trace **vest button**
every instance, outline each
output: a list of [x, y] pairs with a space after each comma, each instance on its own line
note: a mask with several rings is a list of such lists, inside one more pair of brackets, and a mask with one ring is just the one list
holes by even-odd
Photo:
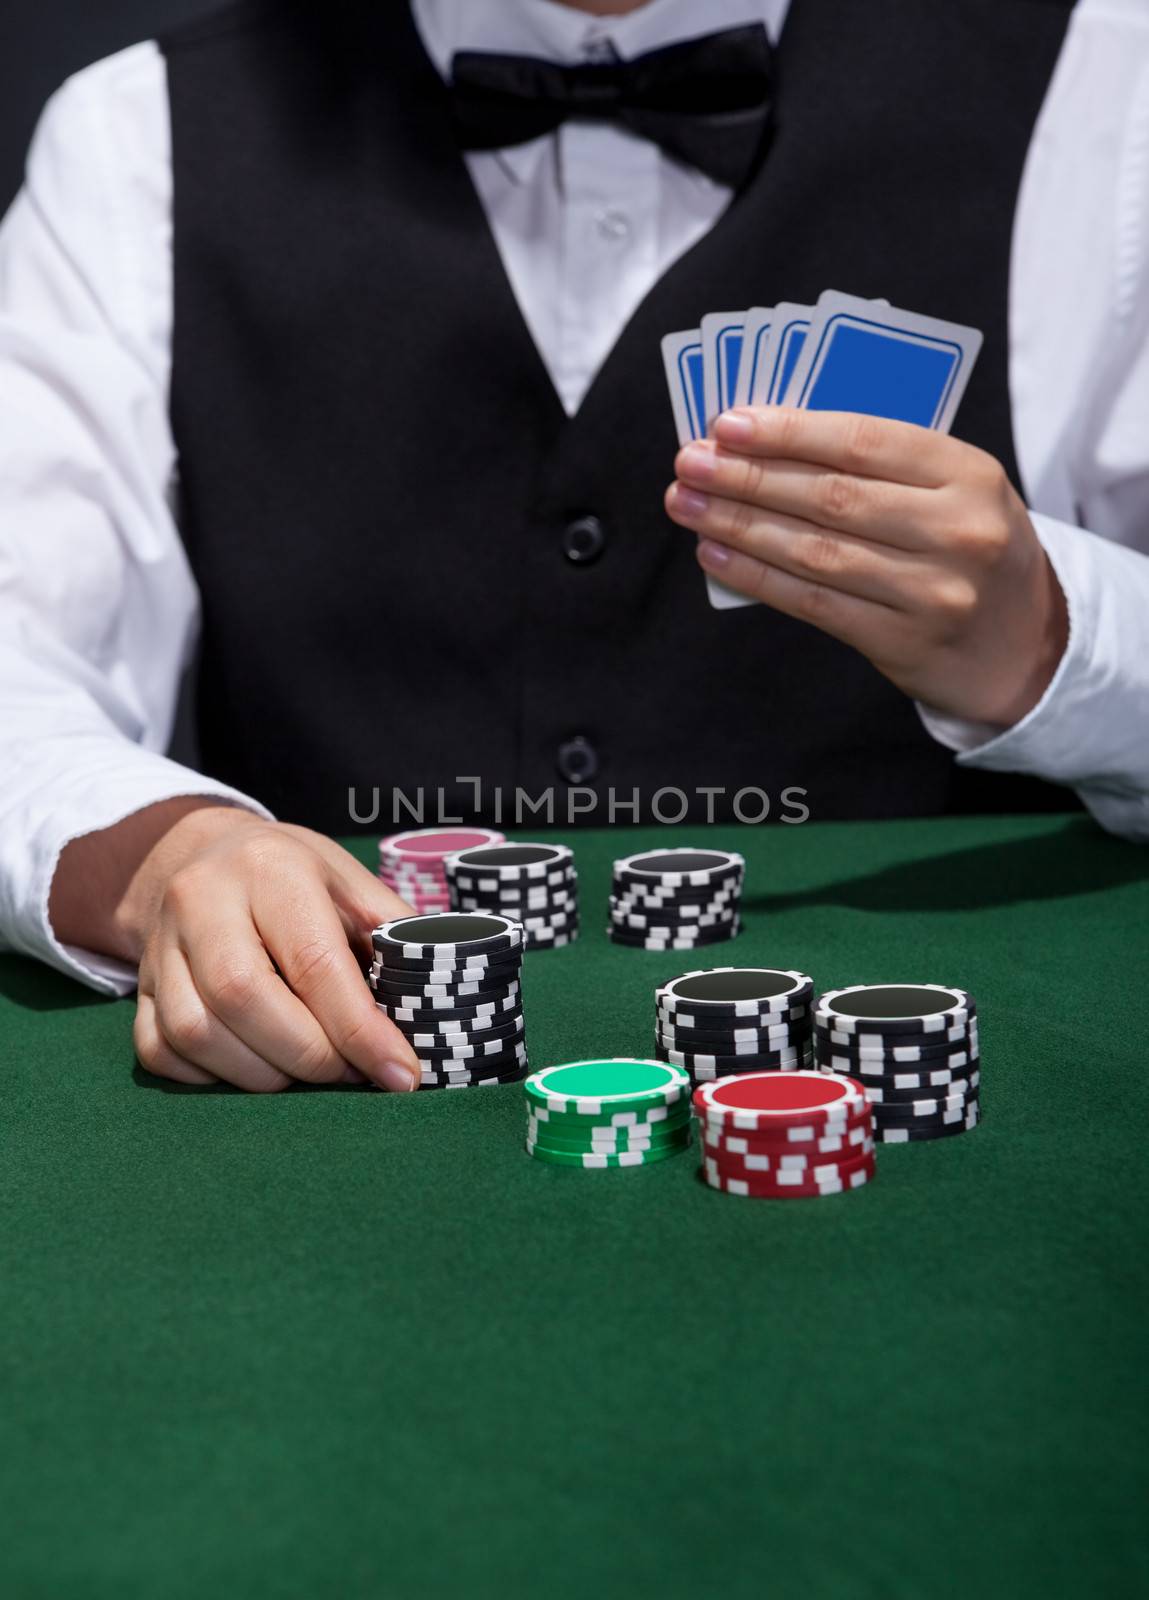
[[574, 565], [589, 565], [599, 558], [606, 544], [606, 532], [602, 519], [593, 515], [585, 515], [570, 522], [564, 531], [563, 548], [565, 556]]
[[560, 775], [569, 784], [582, 784], [594, 779], [599, 769], [599, 759], [596, 750], [584, 736], [578, 736], [561, 744], [557, 753], [557, 765]]

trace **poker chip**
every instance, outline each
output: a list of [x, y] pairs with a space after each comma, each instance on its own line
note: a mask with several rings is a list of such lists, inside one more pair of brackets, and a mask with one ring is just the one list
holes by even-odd
[[945, 1123], [936, 1123], [923, 1127], [904, 1124], [875, 1127], [875, 1138], [882, 1143], [917, 1142], [960, 1135], [978, 1126], [982, 1115], [979, 1103], [971, 1102], [963, 1118]]
[[453, 909], [466, 912], [493, 912], [515, 918], [524, 928], [527, 949], [560, 949], [577, 938], [579, 928], [577, 875], [572, 851], [564, 845], [503, 842], [493, 846], [459, 851], [448, 858], [444, 866]]
[[808, 1002], [813, 994], [813, 979], [802, 973], [783, 969], [723, 967], [685, 973], [656, 988], [655, 1048], [657, 1057], [684, 1068], [696, 1084], [738, 1074], [809, 1069], [814, 1063]]
[[838, 1155], [843, 1159], [848, 1159], [873, 1140], [872, 1126], [860, 1120], [841, 1132], [799, 1139], [783, 1137], [777, 1132], [766, 1134], [720, 1132], [708, 1124], [703, 1130], [703, 1142], [707, 1153], [719, 1157], [728, 1154], [734, 1156], [761, 1155], [773, 1157], [780, 1166], [805, 1166], [822, 1161], [827, 1155]]
[[433, 963], [445, 957], [450, 961], [464, 961], [477, 956], [505, 956], [523, 946], [522, 928], [517, 921], [502, 915], [485, 913], [452, 913], [396, 919], [374, 930], [372, 934], [373, 947], [379, 960], [394, 965]]
[[685, 950], [730, 940], [740, 933], [740, 903], [746, 863], [738, 853], [703, 849], [651, 850], [614, 861], [611, 892], [608, 903], [608, 937], [616, 944], [655, 951]]
[[846, 1192], [870, 1182], [875, 1173], [875, 1132], [872, 1107], [855, 1080], [810, 1070], [788, 1073], [768, 1072], [723, 1078], [694, 1090], [693, 1104], [702, 1128], [701, 1174], [709, 1187], [735, 1196], [770, 1199], [814, 1198]]
[[906, 1083], [900, 1074], [897, 1079], [876, 1083], [871, 1079], [860, 1079], [872, 1104], [902, 1105], [925, 1099], [948, 1099], [978, 1091], [980, 1087], [980, 1072], [972, 1069], [960, 1076], [946, 1077], [941, 1083], [935, 1081]]
[[585, 1152], [588, 1147], [597, 1151], [609, 1152], [627, 1149], [655, 1149], [681, 1142], [684, 1136], [692, 1134], [693, 1123], [690, 1116], [672, 1123], [644, 1128], [598, 1128], [588, 1137], [585, 1131], [563, 1129], [528, 1115], [527, 1130], [527, 1143], [540, 1143], [549, 1148]]
[[366, 977], [376, 1002], [410, 1042], [420, 1066], [420, 1089], [472, 1087], [520, 1081], [529, 1068], [519, 977], [524, 943], [521, 925], [501, 915], [448, 913], [396, 920], [372, 931], [375, 958]]
[[813, 1052], [803, 1049], [769, 1052], [763, 1051], [756, 1054], [710, 1054], [698, 1052], [685, 1052], [658, 1044], [656, 1048], [659, 1059], [669, 1061], [693, 1075], [701, 1068], [711, 1075], [724, 1076], [743, 1071], [775, 1070], [786, 1071], [813, 1064]]
[[849, 1034], [868, 1032], [885, 1038], [898, 1033], [926, 1034], [940, 1032], [967, 1023], [976, 1015], [976, 1005], [964, 990], [933, 984], [915, 985], [858, 985], [826, 992], [819, 996], [815, 1005], [814, 1022]]
[[873, 1179], [876, 1169], [875, 1158], [871, 1155], [860, 1164], [844, 1168], [837, 1173], [825, 1175], [815, 1181], [772, 1181], [768, 1174], [760, 1177], [730, 1172], [708, 1157], [702, 1164], [703, 1177], [709, 1187], [732, 1195], [755, 1198], [790, 1199], [825, 1197], [843, 1193], [862, 1187]]
[[767, 1132], [790, 1128], [806, 1128], [825, 1132], [840, 1131], [850, 1123], [870, 1118], [870, 1106], [861, 1085], [849, 1078], [813, 1071], [787, 1073], [765, 1072], [725, 1078], [716, 1083], [697, 1087], [692, 1098], [695, 1110], [701, 1121], [728, 1131]]
[[815, 1060], [819, 1069], [834, 1074], [845, 1073], [860, 1084], [870, 1104], [876, 1139], [889, 1143], [949, 1136], [976, 1126], [980, 1118], [981, 1065], [976, 1006], [968, 991], [947, 985], [857, 985], [821, 994], [813, 1004]]
[[536, 1160], [547, 1164], [582, 1168], [590, 1170], [649, 1166], [678, 1155], [690, 1147], [691, 1140], [688, 1134], [674, 1142], [648, 1150], [629, 1149], [615, 1152], [562, 1150], [527, 1140], [525, 1146], [527, 1153]]
[[638, 1058], [606, 1058], [560, 1064], [532, 1074], [523, 1084], [527, 1118], [526, 1149], [533, 1158], [553, 1165], [592, 1168], [650, 1165], [688, 1149], [694, 1136], [688, 1075], [672, 1065]]
[[761, 1026], [757, 1019], [777, 1015], [804, 1016], [813, 996], [813, 980], [805, 974], [795, 971], [758, 967], [721, 967], [685, 973], [663, 985], [656, 991], [660, 1011], [711, 1020], [687, 1022], [687, 1026], [724, 1026], [730, 1017], [753, 1019], [744, 1025]]
[[912, 1034], [902, 1033], [887, 1035], [871, 1032], [848, 1033], [829, 1028], [822, 1022], [815, 1023], [813, 1032], [831, 1048], [848, 1052], [861, 1058], [871, 1055], [890, 1058], [908, 1052], [931, 1053], [976, 1045], [979, 1035], [976, 1015], [967, 1022], [940, 1032]]
[[449, 857], [460, 850], [493, 846], [504, 842], [504, 835], [499, 831], [482, 827], [412, 829], [383, 839], [379, 843], [379, 875], [382, 881], [420, 914], [447, 911], [452, 907], [444, 863]]
[[703, 930], [693, 935], [684, 929], [672, 937], [642, 934], [636, 930], [628, 930], [613, 924], [608, 925], [607, 933], [613, 943], [625, 946], [657, 952], [686, 951], [724, 942], [737, 936], [741, 929], [741, 923], [737, 920], [720, 928]]

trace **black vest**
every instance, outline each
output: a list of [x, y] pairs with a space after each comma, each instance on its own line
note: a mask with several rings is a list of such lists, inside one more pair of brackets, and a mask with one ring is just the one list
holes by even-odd
[[[815, 819], [1046, 808], [1066, 803], [1066, 792], [1010, 776], [964, 772], [922, 729], [914, 707], [855, 652], [807, 626], [760, 607], [719, 614], [709, 608], [692, 536], [668, 523], [661, 506], [676, 449], [659, 355], [659, 337], [723, 306], [813, 300], [828, 286], [981, 327], [986, 345], [957, 422], [959, 435], [994, 453], [1017, 481], [1007, 377], [1007, 294], [1011, 232], [1024, 158], [1063, 43], [1071, 0], [794, 0], [779, 49], [776, 132], [765, 164], [715, 228], [666, 275], [638, 310], [573, 421], [566, 418], [522, 318], [451, 129], [448, 97], [403, 4], [275, 0], [238, 6], [165, 37], [174, 142], [175, 337], [172, 413], [181, 466], [183, 531], [205, 609], [198, 710], [204, 766], [292, 819], [347, 832], [347, 790], [443, 788], [467, 815], [473, 794], [455, 775], [534, 794], [557, 785], [564, 815], [561, 748], [582, 735], [598, 757], [597, 792], [724, 787], [720, 817], [737, 789], [803, 787]], [[607, 543], [597, 562], [574, 564], [564, 551], [567, 526], [588, 512], [602, 519]]]

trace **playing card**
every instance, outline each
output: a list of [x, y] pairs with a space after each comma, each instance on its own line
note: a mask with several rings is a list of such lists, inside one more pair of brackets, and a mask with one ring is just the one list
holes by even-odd
[[767, 355], [747, 402], [753, 405], [772, 405], [781, 403], [781, 397], [785, 394], [795, 367], [801, 356], [815, 308], [808, 305], [784, 302], [775, 307], [772, 331]]
[[706, 435], [704, 378], [702, 346], [700, 329], [667, 334], [660, 343], [680, 447]]
[[914, 423], [927, 428], [949, 432], [983, 342], [983, 335], [975, 329], [874, 303], [831, 290], [820, 296], [802, 351], [784, 392], [786, 404], [802, 409], [848, 411]]
[[750, 396], [757, 384], [759, 374], [767, 358], [775, 309], [758, 307], [748, 313], [744, 329], [743, 341], [733, 405], [737, 407], [745, 406], [750, 403]]
[[[703, 344], [701, 330], [689, 330], [666, 335], [660, 343], [680, 447], [707, 434]], [[710, 604], [716, 609], [726, 609], [742, 603], [742, 598], [707, 575], [707, 587]]]
[[734, 404], [743, 347], [743, 338], [748, 312], [711, 313], [702, 320], [701, 329], [704, 381], [704, 415], [708, 431], [718, 415]]

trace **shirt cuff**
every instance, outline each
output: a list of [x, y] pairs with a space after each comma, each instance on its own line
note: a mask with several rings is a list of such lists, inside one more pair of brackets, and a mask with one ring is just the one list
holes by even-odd
[[101, 740], [102, 748], [94, 762], [78, 774], [77, 763], [69, 767], [66, 805], [45, 806], [42, 793], [29, 801], [33, 827], [23, 830], [13, 818], [6, 819], [4, 848], [0, 852], [0, 935], [9, 948], [40, 960], [101, 993], [122, 997], [134, 991], [137, 981], [136, 968], [102, 954], [63, 944], [56, 937], [49, 918], [49, 896], [61, 853], [71, 841], [110, 827], [154, 804], [178, 798], [204, 798], [243, 808], [272, 821], [271, 813], [252, 798], [159, 755], [116, 741], [114, 755]]
[[1149, 557], [1042, 514], [1030, 515], [1065, 596], [1069, 623], [1068, 645], [1054, 675], [1037, 705], [1020, 722], [1005, 730], [943, 715], [919, 704], [918, 710], [927, 732], [956, 753], [961, 764], [984, 769], [1026, 773], [1079, 788], [1094, 786], [1132, 798], [1149, 793], [1149, 741], [1146, 737], [1146, 707], [1149, 703], [1149, 668], [1144, 647], [1144, 619], [1149, 613]]

